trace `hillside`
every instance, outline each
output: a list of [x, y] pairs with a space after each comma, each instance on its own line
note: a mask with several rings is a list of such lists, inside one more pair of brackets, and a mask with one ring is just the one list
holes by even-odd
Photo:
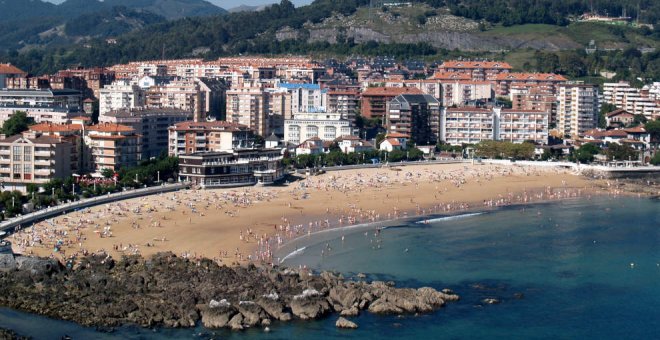
[[334, 15], [317, 24], [307, 24], [299, 29], [285, 27], [278, 30], [276, 36], [279, 41], [294, 39], [303, 39], [309, 43], [327, 42], [334, 43], [345, 41], [361, 44], [372, 41], [383, 43], [407, 42], [412, 43], [427, 43], [437, 48], [452, 50], [457, 49], [465, 51], [497, 51], [529, 48], [553, 51], [585, 47], [593, 39], [598, 46], [605, 48], [625, 48], [629, 46], [660, 48], [658, 40], [649, 38], [639, 29], [624, 27], [618, 27], [597, 23], [571, 23], [565, 26], [542, 24], [526, 24], [506, 27], [498, 24], [484, 24], [483, 22], [453, 15], [449, 8], [435, 9], [427, 5], [420, 4], [411, 7], [385, 8], [371, 9], [363, 7], [350, 16]]
[[205, 0], [67, 0], [60, 4], [56, 5], [40, 0], [0, 0], [0, 22], [12, 21], [16, 23], [16, 20], [50, 17], [66, 18], [70, 19], [85, 14], [107, 11], [115, 7], [125, 7], [131, 9], [150, 12], [168, 19], [177, 19], [185, 17], [214, 15], [226, 13], [224, 9], [216, 6]]
[[[517, 18], [526, 13], [538, 13], [525, 19], [537, 23], [513, 24], [502, 15], [495, 16], [486, 11], [481, 14], [492, 16], [487, 19], [477, 19], [479, 11], [462, 13], [466, 7], [480, 2], [485, 6], [484, 0], [424, 0], [425, 4], [416, 4], [410, 7], [379, 6], [367, 7], [371, 0], [317, 0], [309, 6], [296, 7], [290, 2], [285, 0], [256, 12], [242, 12], [161, 22], [116, 37], [116, 44], [109, 44], [101, 37], [58, 49], [23, 49], [23, 53], [8, 51], [0, 60], [6, 60], [36, 74], [51, 72], [74, 65], [95, 66], [159, 58], [164, 54], [168, 58], [183, 58], [195, 56], [214, 58], [227, 55], [266, 54], [307, 54], [317, 57], [360, 55], [390, 55], [399, 58], [422, 58], [430, 60], [457, 56], [504, 59], [512, 59], [519, 70], [548, 70], [578, 77], [598, 73], [601, 69], [618, 70], [627, 76], [648, 74], [651, 78], [660, 75], [660, 24], [653, 29], [595, 23], [576, 22], [573, 14], [565, 18], [572, 19], [563, 25], [555, 25], [541, 22], [557, 20], [540, 14], [539, 7], [550, 0], [522, 1], [497, 0], [494, 4], [510, 3], [510, 15]], [[582, 7], [570, 7], [571, 2], [584, 7], [585, 0], [553, 0], [554, 7], [558, 7], [558, 13], [575, 13]], [[589, 56], [585, 55], [584, 49], [592, 39], [602, 52]], [[640, 7], [643, 15], [650, 16], [657, 12], [646, 4]], [[540, 63], [535, 51], [552, 52]], [[654, 53], [642, 55], [636, 48], [656, 48]], [[637, 63], [626, 69], [626, 58], [637, 58]], [[629, 4], [634, 0], [618, 1]], [[203, 55], [194, 52], [205, 51]]]
[[174, 20], [186, 17], [221, 15], [227, 11], [203, 0], [68, 0], [58, 5], [36, 0], [0, 0], [0, 48], [7, 51], [16, 50], [23, 51], [31, 48], [68, 46], [72, 44], [83, 43], [92, 38], [102, 38], [113, 37], [166, 20]]

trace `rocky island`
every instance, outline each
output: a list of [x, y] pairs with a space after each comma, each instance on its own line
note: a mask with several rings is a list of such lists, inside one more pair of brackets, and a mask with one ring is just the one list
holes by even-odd
[[395, 288], [392, 282], [349, 280], [335, 273], [325, 272], [316, 275], [309, 272], [276, 267], [238, 266], [233, 267], [221, 266], [209, 259], [194, 261], [164, 251], [149, 258], [129, 255], [117, 260], [107, 255], [95, 254], [84, 257], [74, 264], [63, 266], [53, 259], [17, 256], [13, 260], [5, 257], [0, 273], [0, 305], [15, 309], [75, 322], [88, 326], [112, 327], [133, 323], [144, 327], [194, 327], [200, 320], [206, 328], [228, 328], [240, 330], [250, 327], [268, 327], [273, 321], [305, 320], [316, 319], [338, 312], [342, 317], [336, 326], [353, 328], [358, 326], [344, 318], [357, 315], [361, 311], [382, 314], [425, 313], [442, 307], [447, 301], [455, 301], [460, 298], [450, 290], [438, 291], [432, 288]]

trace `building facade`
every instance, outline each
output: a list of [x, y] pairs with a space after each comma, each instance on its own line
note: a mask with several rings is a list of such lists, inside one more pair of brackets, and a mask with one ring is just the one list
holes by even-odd
[[334, 112], [307, 112], [303, 113], [294, 114], [293, 119], [288, 119], [284, 121], [284, 141], [289, 143], [298, 144], [313, 137], [317, 137], [324, 141], [333, 141], [337, 138], [342, 136], [353, 135], [353, 127], [349, 120], [342, 118], [341, 114]]
[[180, 122], [188, 121], [193, 119], [193, 115], [191, 111], [169, 108], [155, 109], [157, 108], [136, 108], [130, 109], [112, 111], [99, 117], [99, 122], [123, 125], [133, 128], [136, 133], [141, 136], [141, 160], [147, 160], [153, 157], [157, 157], [164, 153], [168, 152], [169, 131], [169, 127]]
[[137, 134], [133, 128], [121, 124], [103, 123], [86, 127], [85, 143], [89, 149], [91, 154], [91, 171], [99, 173], [104, 169], [110, 169], [116, 171], [122, 167], [124, 168], [136, 166], [141, 160], [142, 153], [141, 148], [141, 136]]
[[562, 135], [580, 136], [586, 131], [592, 129], [597, 126], [599, 113], [599, 95], [597, 85], [575, 84], [564, 84], [559, 86], [557, 117], [557, 129]]
[[63, 178], [71, 175], [70, 158], [71, 144], [60, 138], [42, 135], [35, 132], [26, 132], [20, 135], [8, 136], [0, 135], [0, 180], [5, 187], [25, 192], [27, 184], [43, 184], [54, 178]]
[[171, 156], [178, 156], [206, 152], [230, 152], [234, 150], [251, 149], [255, 147], [255, 138], [254, 134], [247, 126], [239, 124], [223, 121], [201, 122], [188, 121], [171, 125], [168, 130], [169, 134], [169, 141], [168, 154]]
[[285, 174], [282, 162], [283, 157], [279, 149], [249, 149], [244, 150], [236, 150], [229, 152], [205, 152], [189, 154], [179, 156], [179, 181], [188, 181], [201, 188], [228, 187], [260, 184], [263, 185], [272, 184], [284, 178]]
[[425, 145], [437, 143], [440, 133], [440, 112], [441, 106], [440, 102], [431, 95], [409, 94], [403, 94], [394, 98], [389, 104], [389, 108], [385, 119], [386, 123], [387, 132], [391, 134], [396, 133], [407, 135], [416, 143]]

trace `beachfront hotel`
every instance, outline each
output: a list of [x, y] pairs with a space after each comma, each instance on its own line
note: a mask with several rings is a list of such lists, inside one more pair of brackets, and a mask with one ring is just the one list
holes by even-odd
[[284, 178], [285, 173], [280, 149], [245, 149], [239, 150], [216, 152], [203, 152], [179, 155], [179, 180], [189, 182], [202, 188], [225, 187], [243, 186], [259, 184], [264, 185], [272, 184]]
[[350, 121], [342, 117], [342, 114], [335, 112], [327, 112], [322, 109], [294, 114], [292, 119], [288, 119], [284, 120], [284, 141], [295, 144], [299, 144], [306, 140], [314, 137], [318, 137], [323, 141], [333, 141], [342, 136], [353, 135], [353, 128]]

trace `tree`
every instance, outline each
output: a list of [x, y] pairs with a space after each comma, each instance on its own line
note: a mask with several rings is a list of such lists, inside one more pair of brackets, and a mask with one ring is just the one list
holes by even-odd
[[573, 156], [574, 160], [578, 161], [580, 163], [590, 163], [594, 161], [594, 156], [600, 152], [600, 148], [596, 145], [592, 143], [585, 143], [581, 147], [574, 151]]
[[651, 164], [654, 165], [659, 166], [660, 164], [660, 152], [656, 152], [656, 153], [652, 159], [650, 161]]
[[16, 111], [9, 119], [5, 121], [2, 127], [2, 133], [8, 136], [15, 135], [27, 130], [30, 125], [34, 124], [34, 120], [32, 117], [28, 117], [26, 112], [22, 111]]
[[378, 135], [377, 133], [375, 140], [377, 149], [378, 148], [380, 148], [380, 144], [385, 140], [385, 133], [380, 133]]
[[115, 173], [115, 172], [113, 169], [109, 168], [104, 168], [101, 170], [101, 174], [104, 178], [108, 179], [113, 177]]
[[660, 140], [660, 120], [653, 120], [655, 121], [650, 121], [645, 124], [644, 126], [645, 130], [649, 133], [652, 141], [656, 141]]
[[605, 154], [610, 161], [621, 160], [638, 160], [639, 156], [637, 151], [631, 147], [627, 145], [623, 145], [616, 143], [608, 143], [606, 151], [605, 149]]

